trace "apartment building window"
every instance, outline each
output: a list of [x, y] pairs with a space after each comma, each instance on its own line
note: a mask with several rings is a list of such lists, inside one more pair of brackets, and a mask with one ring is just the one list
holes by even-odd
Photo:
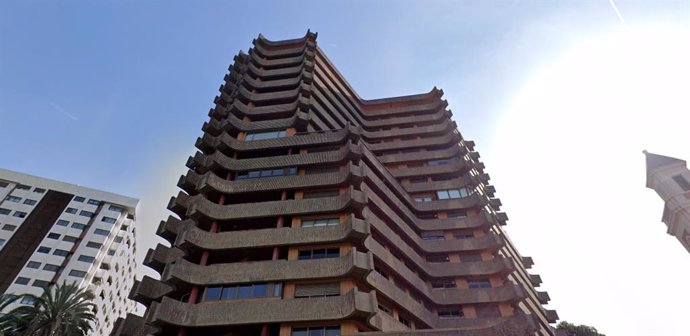
[[78, 261], [86, 262], [88, 263], [92, 263], [95, 259], [95, 257], [86, 255], [81, 255], [78, 257]]
[[0, 188], [6, 188], [9, 184], [9, 183], [2, 181], [0, 181]]
[[215, 301], [230, 300], [255, 298], [278, 297], [282, 295], [282, 283], [254, 283], [252, 284], [231, 285], [207, 287], [204, 298], [204, 301]]
[[340, 336], [341, 334], [339, 326], [331, 326], [327, 327], [319, 327], [297, 328], [292, 328], [291, 336]]
[[458, 307], [456, 308], [443, 308], [438, 310], [438, 314], [439, 318], [460, 318], [464, 316], [462, 309], [462, 307]]
[[67, 226], [69, 223], [69, 221], [60, 219], [56, 223], [57, 226]]
[[108, 236], [110, 232], [107, 230], [99, 229], [95, 229], [94, 232], [94, 234], [106, 236]]
[[0, 208], [0, 215], [8, 215], [11, 211], [11, 210], [3, 208]]
[[6, 240], [4, 239], [0, 239], [0, 247], [2, 247], [6, 242]]
[[420, 237], [424, 240], [428, 241], [443, 240], [445, 239], [444, 234], [442, 231], [432, 231], [428, 232], [422, 232]]
[[15, 281], [16, 284], [22, 285], [26, 285], [28, 284], [30, 280], [29, 278], [21, 277], [17, 277], [17, 279]]
[[73, 277], [83, 278], [85, 277], [87, 273], [83, 271], [76, 270], [72, 270], [69, 272], [69, 276], [75, 276]]
[[332, 282], [330, 283], [304, 284], [297, 284], [295, 287], [295, 291], [294, 298], [308, 298], [323, 297], [340, 296], [340, 284], [337, 282]]
[[99, 249], [102, 247], [102, 244], [96, 242], [90, 241], [86, 244], [87, 247]]
[[9, 231], [14, 231], [16, 229], [16, 225], [6, 224], [5, 224], [2, 229], [2, 230]]
[[676, 175], [671, 178], [685, 191], [690, 191], [690, 183], [681, 175]]
[[46, 254], [50, 252], [51, 250], [52, 249], [44, 246], [40, 246], [37, 250], [38, 253], [46, 253]]
[[75, 196], [73, 199], [73, 201], [82, 203], [83, 202], [85, 201], [85, 198], [80, 196]]
[[116, 223], [116, 219], [111, 217], [103, 217], [101, 221], [109, 224], [113, 224]]
[[52, 239], [59, 239], [60, 235], [61, 234], [53, 233], [52, 232], [47, 235], [47, 238]]
[[41, 288], [45, 288], [49, 286], [50, 284], [50, 282], [48, 281], [42, 280], [36, 279], [38, 280], [34, 280], [34, 283], [33, 281], [32, 286]]
[[433, 281], [431, 282], [432, 288], [436, 289], [451, 288], [458, 288], [454, 279], [441, 279], [439, 280]]
[[436, 193], [439, 200], [454, 199], [467, 197], [471, 195], [474, 191], [468, 188], [457, 188], [459, 189], [438, 190]]
[[29, 261], [26, 266], [28, 268], [34, 269], [38, 269], [39, 268], [41, 264], [40, 262], [30, 261]]
[[235, 180], [255, 179], [262, 178], [284, 176], [291, 176], [297, 174], [297, 167], [289, 167], [287, 168], [273, 169], [252, 171], [238, 172], [235, 178]]
[[73, 228], [80, 230], [84, 230], [87, 226], [87, 225], [80, 223], [75, 222], [70, 226]]
[[87, 204], [94, 205], [100, 205], [100, 201], [98, 200], [93, 199], [89, 199], [87, 203]]
[[79, 238], [72, 236], [66, 235], [63, 237], [63, 241], [74, 243], [78, 242], [79, 240]]
[[439, 159], [435, 160], [429, 160], [427, 163], [428, 166], [435, 166], [444, 165], [450, 163], [450, 159]]
[[53, 253], [53, 255], [60, 256], [67, 256], [69, 255], [69, 251], [59, 249], [55, 249]]
[[404, 317], [400, 315], [399, 314], [398, 321], [401, 323], [408, 327], [408, 328], [411, 327], [411, 324], [409, 320]]
[[429, 202], [433, 201], [432, 197], [428, 196], [419, 196], [421, 197], [416, 197], [413, 199], [417, 202]]
[[440, 255], [431, 255], [427, 257], [427, 261], [429, 262], [436, 263], [440, 263], [449, 262], [449, 256], [447, 255], [442, 255], [444, 254]]
[[59, 265], [49, 264], [45, 264], [43, 268], [43, 270], [54, 272], [55, 272], [59, 271], [61, 267]]
[[335, 258], [340, 257], [339, 248], [323, 248], [325, 249], [302, 250], [299, 251], [298, 259], [301, 260], [322, 259], [327, 258]]
[[111, 211], [120, 212], [124, 212], [125, 209], [119, 206], [114, 205], [110, 205], [108, 209]]
[[10, 202], [19, 203], [22, 199], [23, 198], [15, 196], [9, 195], [7, 196], [6, 196], [5, 200]]
[[316, 227], [331, 226], [335, 226], [340, 224], [340, 222], [339, 218], [320, 218], [322, 219], [303, 220], [301, 223], [301, 227], [307, 228]]
[[381, 303], [378, 303], [378, 308], [379, 310], [384, 312], [391, 316], [393, 316], [393, 313], [391, 308]]
[[19, 211], [15, 211], [13, 215], [13, 217], [24, 218], [26, 217], [27, 213], [25, 212]]
[[86, 211], [87, 210], [84, 210], [80, 211], [79, 215], [81, 216], [88, 217], [90, 218], [94, 216], [94, 212]]
[[34, 189], [33, 192], [38, 193], [40, 194], [45, 193], [46, 189], [40, 188], [38, 188], [38, 187]]
[[251, 133], [247, 133], [245, 137], [245, 141], [254, 141], [270, 139], [281, 138], [286, 136], [286, 132], [285, 130], [281, 130], [279, 131], [259, 132]]
[[30, 199], [28, 199], [28, 198], [24, 200], [23, 204], [31, 206], [35, 205], [37, 202], [36, 200]]
[[340, 192], [336, 188], [335, 190], [315, 191], [305, 191], [302, 198], [305, 199], [312, 199], [317, 198], [332, 197], [339, 196]]
[[454, 238], [460, 240], [465, 239], [469, 239], [474, 238], [474, 234], [472, 233], [455, 233], [454, 236]]
[[460, 211], [455, 211], [449, 212], [447, 213], [447, 217], [451, 219], [460, 218], [466, 218], [467, 216], [467, 215], [466, 211], [458, 210]]
[[480, 278], [482, 279], [471, 279], [467, 281], [468, 285], [468, 287], [473, 289], [480, 288], [488, 288], [492, 287], [490, 282], [489, 279], [485, 278]]
[[23, 296], [20, 302], [21, 304], [30, 305], [34, 304], [34, 300], [33, 297], [26, 295], [24, 296]]
[[31, 188], [31, 187], [27, 185], [26, 185], [21, 184], [17, 185], [16, 189], [21, 190], [30, 190]]
[[65, 211], [66, 212], [72, 214], [76, 214], [78, 210], [75, 208], [68, 207]]

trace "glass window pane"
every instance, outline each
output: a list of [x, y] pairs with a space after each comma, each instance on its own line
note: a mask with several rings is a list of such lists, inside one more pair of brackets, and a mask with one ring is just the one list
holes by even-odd
[[282, 283], [275, 283], [273, 289], [273, 296], [276, 297], [280, 297], [282, 294]]
[[220, 298], [222, 287], [208, 287], [206, 291], [206, 294], [205, 301], [216, 301], [220, 299]]
[[314, 249], [312, 255], [312, 259], [318, 259], [325, 258], [326, 256], [326, 250], [324, 249]]
[[460, 192], [459, 190], [449, 190], [448, 193], [450, 198], [459, 198], [461, 197]]
[[308, 336], [324, 336], [324, 328], [311, 328], [310, 327]]
[[340, 336], [340, 327], [338, 326], [333, 326], [331, 327], [327, 327], [326, 330], [326, 336]]
[[297, 329], [293, 329], [291, 335], [292, 336], [307, 336], [307, 329], [303, 328], [299, 328]]
[[252, 287], [252, 285], [241, 285], [239, 288], [239, 297], [240, 299], [249, 298], [251, 297]]
[[437, 198], [440, 200], [444, 200], [449, 198], [448, 193], [446, 190], [441, 190], [443, 191], [437, 191]]
[[253, 297], [266, 297], [267, 295], [267, 293], [268, 287], [266, 283], [260, 283], [258, 284], [254, 284], [253, 291]]
[[228, 287], [224, 287], [222, 291], [222, 295], [221, 299], [224, 300], [229, 300], [236, 299], [237, 293], [237, 287], [235, 286], [230, 286]]

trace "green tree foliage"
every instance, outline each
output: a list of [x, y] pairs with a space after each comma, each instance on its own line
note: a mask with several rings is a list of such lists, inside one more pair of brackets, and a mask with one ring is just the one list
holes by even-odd
[[556, 329], [565, 331], [564, 335], [571, 336], [606, 336], [598, 332], [596, 328], [584, 325], [575, 325], [565, 321], [563, 321], [558, 324]]
[[95, 322], [94, 306], [91, 302], [92, 293], [73, 284], [65, 284], [45, 288], [41, 296], [28, 295], [34, 300], [33, 305], [17, 307], [6, 314], [8, 321], [8, 330], [4, 335], [0, 333], [0, 336], [82, 336], [86, 335], [91, 331], [93, 322]]
[[16, 295], [10, 294], [4, 294], [0, 296], [0, 336], [9, 336], [14, 334], [17, 328], [19, 322], [16, 315], [12, 314], [2, 314], [1, 312], [3, 311], [13, 303], [17, 301], [20, 297]]

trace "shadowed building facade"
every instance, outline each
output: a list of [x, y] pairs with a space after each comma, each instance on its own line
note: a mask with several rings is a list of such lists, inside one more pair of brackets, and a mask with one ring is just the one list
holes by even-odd
[[248, 53], [238, 53], [196, 145], [199, 150], [188, 162], [189, 171], [177, 182], [182, 191], [170, 201], [169, 209], [177, 215], [161, 222], [158, 232], [172, 247], [160, 245], [148, 253], [145, 263], [161, 274], [161, 281], [146, 277], [136, 284], [130, 296], [149, 307], [143, 317], [130, 316], [119, 323], [115, 335], [355, 335], [552, 335], [557, 314], [541, 306], [549, 301], [548, 294], [536, 290], [541, 277], [527, 273], [533, 262], [530, 257], [521, 257], [503, 230], [507, 216], [499, 211], [500, 203], [471, 141], [463, 140], [438, 89], [419, 95], [370, 100], [360, 98], [316, 45], [316, 34], [309, 33], [302, 39], [272, 42], [260, 36]]
[[657, 192], [664, 202], [664, 207], [662, 220], [668, 227], [667, 233], [677, 238], [684, 247], [690, 252], [690, 173], [687, 167], [686, 161], [666, 156], [651, 153], [644, 151], [646, 158], [646, 186], [651, 189]]

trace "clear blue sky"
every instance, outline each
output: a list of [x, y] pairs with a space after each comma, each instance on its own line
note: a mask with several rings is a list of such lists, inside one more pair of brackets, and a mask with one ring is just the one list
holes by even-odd
[[[580, 43], [624, 28], [608, 0], [551, 1], [340, 1], [327, 4], [323, 1], [195, 1], [31, 1], [4, 1], [0, 3], [0, 139], [4, 144], [0, 159], [0, 167], [142, 198], [138, 251], [143, 253], [154, 243], [151, 234], [164, 215], [166, 200], [176, 192], [174, 185], [184, 168], [185, 157], [194, 153], [193, 145], [230, 63], [239, 50], [247, 50], [259, 32], [273, 40], [302, 37], [308, 29], [319, 33], [318, 44], [364, 99], [428, 92], [434, 86], [442, 88], [464, 136], [476, 141], [508, 212], [519, 207], [520, 192], [513, 199], [509, 182], [499, 183], [510, 165], [491, 165], [507, 140], [496, 136], [497, 126], [540, 71], [564, 58]], [[550, 262], [551, 251], [540, 249], [539, 242], [515, 239], [519, 249], [534, 257], [545, 284], [553, 299], [551, 308], [559, 311], [564, 319], [593, 324], [608, 333], [634, 335], [623, 326], [626, 318], [607, 319], [605, 313], [621, 307], [593, 310], [587, 303], [597, 299], [572, 296], [578, 282], [566, 283], [568, 268], [559, 269], [557, 260]], [[690, 1], [620, 1], [616, 1], [627, 24], [632, 27], [662, 22], [676, 25], [687, 31], [690, 19]], [[534, 221], [513, 216], [509, 228], [518, 235]], [[541, 141], [558, 143], [558, 136], [524, 143], [525, 156], [530, 146]], [[517, 124], [527, 133], [550, 126]], [[653, 234], [672, 242], [657, 225]], [[686, 335], [683, 330], [670, 331], [656, 335]], [[661, 204], [652, 204], [652, 211], [661, 212]], [[633, 311], [651, 309], [647, 305]], [[577, 94], [567, 99], [579, 100]]]

